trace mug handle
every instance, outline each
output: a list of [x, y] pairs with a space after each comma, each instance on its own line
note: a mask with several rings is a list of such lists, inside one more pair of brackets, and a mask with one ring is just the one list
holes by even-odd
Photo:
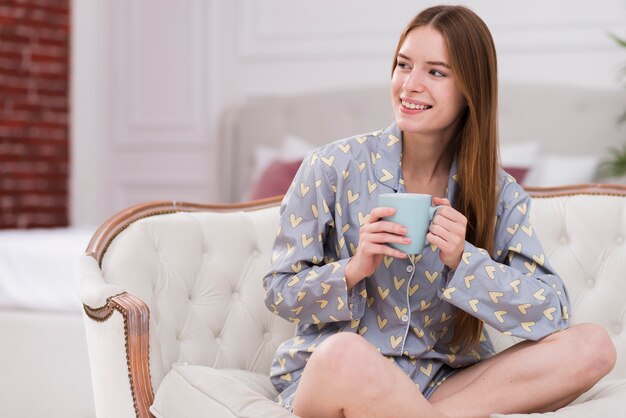
[[[432, 221], [437, 211], [438, 210], [446, 205], [436, 205], [438, 206], [430, 207], [429, 210], [429, 222], [433, 222]], [[425, 244], [423, 245], [427, 245], [429, 244], [427, 240], [425, 238]]]

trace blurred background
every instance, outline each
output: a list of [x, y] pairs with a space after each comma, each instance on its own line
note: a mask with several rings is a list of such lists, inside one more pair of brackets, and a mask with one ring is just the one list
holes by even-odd
[[[400, 30], [418, 10], [439, 2], [398, 0], [384, 3], [372, 0], [297, 2], [286, 0], [136, 0], [132, 1], [46, 0], [9, 0], [0, 5], [0, 92], [2, 96], [0, 130], [0, 227], [94, 225], [131, 204], [147, 200], [173, 199], [203, 202], [227, 201], [220, 193], [220, 119], [226, 109], [258, 96], [283, 95], [387, 84], [389, 79], [391, 58]], [[493, 33], [498, 50], [500, 79], [617, 89], [626, 54], [607, 33], [624, 34], [626, 7], [623, 1], [607, 0], [598, 5], [581, 0], [499, 2], [474, 0], [465, 2], [486, 21]]]
[[[398, 0], [387, 2], [375, 0], [311, 1], [277, 0], [1, 0], [0, 7], [0, 230], [0, 329], [0, 367], [5, 371], [0, 379], [0, 416], [92, 416], [88, 363], [81, 322], [82, 307], [75, 293], [71, 269], [97, 227], [113, 214], [133, 204], [154, 200], [178, 200], [202, 203], [219, 203], [240, 200], [255, 195], [230, 192], [228, 179], [243, 167], [227, 153], [232, 137], [224, 127], [228, 118], [246, 118], [245, 105], [269, 97], [296, 97], [355, 89], [385, 89], [390, 77], [392, 57], [398, 36], [405, 25], [420, 9], [443, 2]], [[463, 2], [483, 18], [492, 31], [497, 48], [501, 83], [559, 86], [564, 90], [598, 91], [626, 97], [621, 85], [626, 58], [626, 50], [609, 35], [626, 36], [626, 1], [589, 2], [585, 0], [515, 1], [470, 0]], [[549, 110], [539, 87], [537, 96], [527, 104], [535, 113]], [[32, 403], [31, 393], [39, 387], [50, 396], [45, 403]], [[308, 146], [290, 138], [294, 161]], [[578, 107], [594, 108], [603, 105], [591, 97]], [[40, 336], [42, 317], [47, 328], [59, 330]], [[56, 347], [55, 357], [47, 360], [46, 347]], [[333, 118], [319, 119], [319, 124], [334, 124]], [[64, 366], [66, 361], [76, 363], [72, 372]], [[246, 146], [253, 147], [256, 141], [250, 137]], [[526, 149], [513, 152], [520, 159]], [[317, 137], [314, 142], [337, 140]], [[292, 106], [307, 105], [294, 99]], [[619, 116], [622, 108], [610, 110]], [[20, 340], [25, 345], [5, 343]], [[14, 415], [1, 414], [9, 408]]]

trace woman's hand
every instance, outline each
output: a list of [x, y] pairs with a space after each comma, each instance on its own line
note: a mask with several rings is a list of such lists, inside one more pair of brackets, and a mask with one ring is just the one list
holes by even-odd
[[436, 205], [444, 205], [437, 212], [433, 219], [426, 237], [427, 241], [440, 249], [440, 260], [454, 271], [457, 268], [462, 256], [465, 244], [465, 240], [467, 223], [467, 218], [462, 214], [452, 207], [450, 203], [447, 199], [434, 197], [432, 202]]
[[346, 266], [345, 273], [348, 288], [350, 288], [365, 278], [373, 274], [385, 255], [400, 258], [405, 258], [408, 256], [404, 253], [385, 244], [392, 242], [400, 244], [409, 244], [412, 240], [406, 236], [407, 230], [403, 225], [380, 219], [384, 217], [392, 216], [395, 212], [395, 208], [385, 207], [379, 207], [373, 209], [370, 214], [366, 216], [364, 222], [359, 231], [359, 237], [358, 250]]

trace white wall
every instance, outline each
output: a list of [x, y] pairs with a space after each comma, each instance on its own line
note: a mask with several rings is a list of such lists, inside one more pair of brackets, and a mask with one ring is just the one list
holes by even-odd
[[[72, 220], [73, 224], [98, 223], [129, 204], [152, 199], [173, 199], [209, 202], [221, 200], [216, 187], [220, 174], [216, 169], [219, 119], [223, 109], [256, 96], [385, 84], [389, 81], [391, 56], [401, 29], [417, 11], [438, 1], [320, 0], [313, 2], [286, 0], [147, 0], [96, 2], [73, 0], [73, 7]], [[625, 36], [626, 4], [619, 0], [604, 0], [601, 8], [582, 0], [496, 2], [488, 0], [465, 1], [481, 16], [492, 30], [499, 56], [500, 79], [617, 88], [619, 70], [626, 60], [626, 53], [607, 37], [608, 30]]]
[[[242, 0], [219, 6], [226, 17], [220, 21], [230, 27], [227, 45], [231, 52], [220, 56], [228, 75], [220, 78], [239, 95], [267, 94], [388, 82], [391, 56], [401, 29], [416, 12], [425, 6], [440, 3], [435, 1], [398, 1], [388, 2], [355, 0], [303, 2], [288, 0]], [[607, 36], [607, 31], [622, 32], [626, 18], [626, 6], [623, 1], [607, 0], [595, 9], [588, 1], [576, 0], [495, 2], [491, 0], [475, 0], [464, 2], [482, 16], [493, 32], [500, 59], [500, 75], [502, 79], [531, 80], [611, 87], [616, 85], [616, 71], [626, 56]]]

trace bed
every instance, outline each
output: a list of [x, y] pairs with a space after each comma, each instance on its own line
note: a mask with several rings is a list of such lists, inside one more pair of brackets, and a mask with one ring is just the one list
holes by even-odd
[[[268, 178], [290, 174], [307, 151], [322, 144], [348, 136], [384, 128], [393, 120], [388, 85], [348, 90], [310, 93], [280, 97], [257, 97], [225, 112], [222, 122], [219, 144], [220, 148], [220, 172], [225, 173], [220, 194], [222, 202], [235, 202], [283, 193], [286, 181], [280, 182], [280, 187], [260, 191], [254, 187], [267, 183]], [[525, 173], [523, 185], [544, 187], [596, 181], [596, 167], [611, 147], [619, 145], [626, 136], [618, 119], [626, 108], [626, 92], [618, 89], [599, 89], [574, 86], [503, 82], [500, 89], [499, 114], [502, 162], [505, 167], [520, 169]], [[268, 177], [261, 180], [265, 173]]]
[[94, 230], [93, 228], [57, 228], [51, 229], [17, 230], [0, 230], [0, 332], [2, 339], [0, 346], [0, 416], [15, 418], [41, 416], [77, 418], [95, 417], [87, 351], [82, 316], [82, 308], [74, 282], [74, 267], [78, 258], [84, 251]]

